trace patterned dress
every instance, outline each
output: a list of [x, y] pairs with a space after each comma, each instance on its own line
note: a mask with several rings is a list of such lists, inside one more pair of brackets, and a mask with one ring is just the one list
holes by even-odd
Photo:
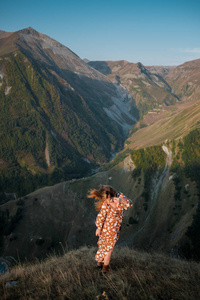
[[120, 203], [118, 207], [115, 208], [110, 205], [108, 200], [104, 201], [104, 202], [98, 215], [97, 216], [95, 224], [96, 224], [97, 228], [101, 230], [99, 237], [98, 244], [98, 250], [95, 257], [95, 260], [99, 262], [103, 261], [105, 256], [109, 251], [113, 249], [119, 237], [119, 233], [121, 226], [123, 218], [123, 210], [129, 208], [127, 207], [132, 207], [132, 201], [125, 196], [124, 194], [120, 193], [119, 193], [118, 197], [123, 200], [125, 200], [125, 203]]

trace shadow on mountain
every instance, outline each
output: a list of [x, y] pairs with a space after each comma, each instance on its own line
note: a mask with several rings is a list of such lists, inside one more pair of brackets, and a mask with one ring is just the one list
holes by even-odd
[[91, 61], [87, 63], [89, 64], [87, 65], [89, 65], [95, 69], [96, 70], [100, 72], [105, 75], [107, 75], [112, 74], [112, 70], [111, 69], [108, 65], [107, 62], [103, 61]]
[[[52, 57], [53, 54], [44, 51], [36, 45], [38, 51], [33, 50], [28, 44], [26, 50], [23, 43], [23, 47], [18, 45], [22, 53], [29, 57], [37, 68], [37, 64], [40, 66], [41, 70], [48, 69], [51, 73], [49, 77], [45, 76], [44, 71], [42, 74], [49, 83], [59, 88], [59, 92], [66, 96], [66, 93], [73, 92], [84, 98], [85, 101], [90, 108], [94, 112], [100, 115], [99, 121], [102, 123], [103, 112], [105, 115], [105, 111], [103, 111], [103, 107], [108, 107], [113, 105], [112, 97], [121, 99], [124, 103], [124, 100], [117, 90], [115, 85], [111, 82], [107, 80], [99, 80], [95, 78], [84, 76], [86, 75], [80, 75], [68, 69], [64, 68], [60, 68], [56, 61]], [[130, 111], [134, 112], [132, 114], [135, 119], [135, 122], [126, 115], [126, 122], [131, 125], [134, 125], [139, 118], [139, 112], [136, 106], [135, 101], [132, 97], [132, 107], [135, 107]], [[114, 122], [109, 118], [103, 118], [103, 121], [107, 123], [109, 129], [110, 125], [110, 121], [112, 124], [112, 130], [120, 126]], [[105, 74], [111, 74], [112, 72], [107, 63], [103, 62], [103, 69], [105, 69]], [[65, 81], [61, 82], [60, 77]], [[99, 64], [102, 64], [100, 61]], [[96, 107], [94, 104], [95, 101]]]
[[[6, 175], [0, 181], [1, 192], [15, 193], [20, 197], [40, 187], [58, 182], [86, 176], [96, 167], [109, 161], [114, 153], [121, 150], [129, 129], [135, 124], [137, 117], [131, 112], [138, 112], [133, 99], [124, 99], [122, 95], [112, 83], [101, 75], [84, 65], [81, 65], [84, 76], [77, 74], [71, 70], [66, 70], [67, 66], [65, 61], [61, 69], [61, 61], [57, 62], [54, 58], [52, 53], [45, 52], [40, 49], [32, 52], [32, 47], [26, 44], [26, 50], [21, 48], [21, 52], [16, 56], [9, 56], [14, 70], [10, 77], [20, 78], [16, 86], [13, 84], [9, 97], [15, 99], [16, 106], [12, 107], [18, 117], [13, 120], [9, 114], [5, 116], [6, 132], [6, 137], [9, 141], [8, 149], [2, 153], [6, 162], [10, 158], [10, 163], [13, 168], [5, 171]], [[51, 167], [47, 168], [46, 159], [43, 153], [47, 142], [51, 157]], [[27, 107], [22, 106], [22, 98], [15, 96], [15, 89], [20, 90], [26, 99]], [[21, 167], [21, 157], [32, 164], [32, 170]], [[24, 62], [28, 64], [29, 77], [24, 69]], [[42, 173], [37, 174], [30, 172], [36, 168]], [[29, 155], [27, 159], [23, 151]], [[14, 154], [11, 160], [10, 153]], [[25, 118], [21, 116], [26, 112]], [[130, 115], [130, 103], [132, 107]], [[9, 134], [14, 131], [14, 135]]]

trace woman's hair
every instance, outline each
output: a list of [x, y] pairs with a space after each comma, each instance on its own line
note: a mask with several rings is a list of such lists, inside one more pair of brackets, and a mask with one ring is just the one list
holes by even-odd
[[109, 196], [111, 197], [115, 197], [116, 195], [116, 191], [111, 186], [107, 185], [101, 185], [99, 189], [100, 190], [94, 189], [90, 190], [88, 194], [88, 198], [95, 198], [96, 202], [95, 203], [95, 207], [98, 212], [100, 210], [103, 203]]

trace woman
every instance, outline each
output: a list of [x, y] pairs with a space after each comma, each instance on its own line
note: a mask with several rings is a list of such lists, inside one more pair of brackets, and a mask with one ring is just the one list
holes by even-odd
[[132, 207], [132, 202], [125, 195], [121, 193], [117, 193], [111, 186], [106, 185], [102, 185], [99, 190], [94, 189], [90, 191], [88, 197], [97, 200], [95, 204], [97, 211], [100, 211], [97, 216], [95, 224], [97, 225], [96, 236], [99, 236], [98, 245], [98, 250], [95, 257], [98, 267], [102, 267], [102, 271], [105, 273], [110, 273], [111, 271], [109, 264], [110, 262], [112, 252], [117, 241], [119, 237], [119, 232], [121, 227], [123, 216], [123, 210], [129, 208], [127, 207]]

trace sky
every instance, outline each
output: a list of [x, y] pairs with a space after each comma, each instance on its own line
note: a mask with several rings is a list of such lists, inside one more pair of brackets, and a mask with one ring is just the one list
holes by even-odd
[[31, 27], [38, 31], [51, 37], [68, 47], [82, 59], [86, 58], [89, 60], [124, 60], [135, 63], [140, 62], [146, 66], [155, 65], [179, 65], [187, 61], [200, 58], [200, 0], [130, 0], [39, 0], [30, 1], [20, 0], [0, 0], [0, 30], [11, 32], [17, 31], [27, 27]]

